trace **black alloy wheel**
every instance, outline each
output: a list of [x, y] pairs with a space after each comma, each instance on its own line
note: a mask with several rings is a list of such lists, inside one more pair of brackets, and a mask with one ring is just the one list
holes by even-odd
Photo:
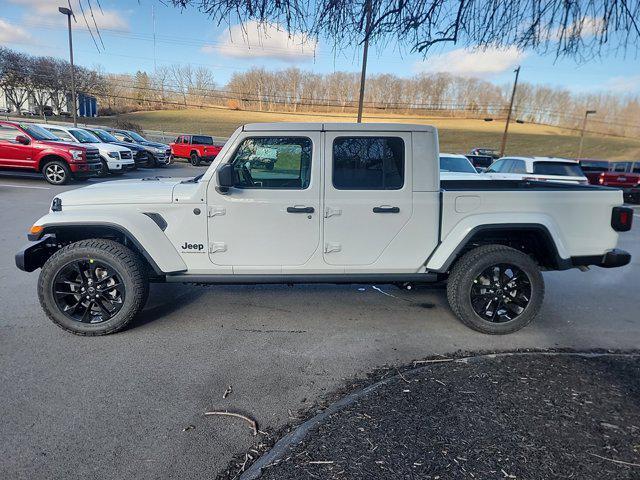
[[489, 322], [498, 323], [512, 321], [522, 314], [527, 307], [531, 299], [531, 281], [525, 272], [516, 266], [509, 264], [497, 264], [489, 267], [482, 271], [475, 279], [470, 292], [471, 304], [476, 314]]
[[104, 322], [115, 316], [123, 306], [126, 294], [124, 284], [120, 276], [113, 266], [105, 261], [88, 258], [73, 261], [63, 266], [58, 272], [52, 285], [54, 298], [59, 309], [65, 316], [74, 321], [84, 323], [95, 324]]

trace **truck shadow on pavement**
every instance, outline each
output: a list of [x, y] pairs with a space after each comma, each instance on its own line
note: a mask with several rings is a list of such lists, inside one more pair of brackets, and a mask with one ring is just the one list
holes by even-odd
[[186, 285], [164, 284], [152, 284], [150, 287], [149, 297], [146, 305], [144, 309], [133, 321], [127, 329], [134, 329], [155, 321], [161, 318], [166, 317], [197, 300], [207, 291], [203, 289], [191, 288]]

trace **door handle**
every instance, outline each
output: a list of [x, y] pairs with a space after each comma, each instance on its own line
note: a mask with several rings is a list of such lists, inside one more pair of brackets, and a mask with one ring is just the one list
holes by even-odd
[[400, 212], [400, 208], [398, 207], [384, 206], [373, 207], [373, 213], [398, 213]]
[[287, 207], [286, 211], [288, 212], [286, 213], [314, 213], [315, 210], [314, 207], [295, 206], [293, 207]]

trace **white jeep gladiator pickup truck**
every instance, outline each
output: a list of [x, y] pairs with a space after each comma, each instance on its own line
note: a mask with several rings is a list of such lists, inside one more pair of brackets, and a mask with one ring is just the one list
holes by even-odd
[[[498, 334], [513, 332], [528, 324], [540, 310], [545, 290], [541, 270], [622, 266], [630, 262], [629, 253], [616, 249], [619, 232], [631, 229], [632, 211], [622, 206], [622, 191], [604, 187], [522, 181], [439, 181], [438, 135], [434, 127], [402, 124], [276, 123], [246, 125], [237, 129], [205, 173], [194, 178], [152, 178], [101, 183], [62, 193], [52, 200], [50, 212], [35, 223], [28, 236], [32, 242], [16, 255], [17, 267], [26, 271], [41, 269], [38, 285], [39, 300], [46, 314], [60, 327], [81, 335], [103, 335], [123, 329], [145, 305], [149, 282], [185, 282], [218, 284], [313, 283], [395, 284], [401, 286], [447, 280], [447, 296], [453, 312], [463, 323], [483, 333]], [[268, 168], [256, 158], [270, 159], [273, 168]]]

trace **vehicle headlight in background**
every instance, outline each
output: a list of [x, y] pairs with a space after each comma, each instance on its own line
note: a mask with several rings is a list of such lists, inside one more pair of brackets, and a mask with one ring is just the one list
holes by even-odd
[[82, 160], [84, 151], [82, 150], [80, 150], [70, 149], [69, 152], [74, 160]]
[[119, 153], [117, 152], [108, 152], [108, 156], [112, 158], [118, 159], [119, 157]]

